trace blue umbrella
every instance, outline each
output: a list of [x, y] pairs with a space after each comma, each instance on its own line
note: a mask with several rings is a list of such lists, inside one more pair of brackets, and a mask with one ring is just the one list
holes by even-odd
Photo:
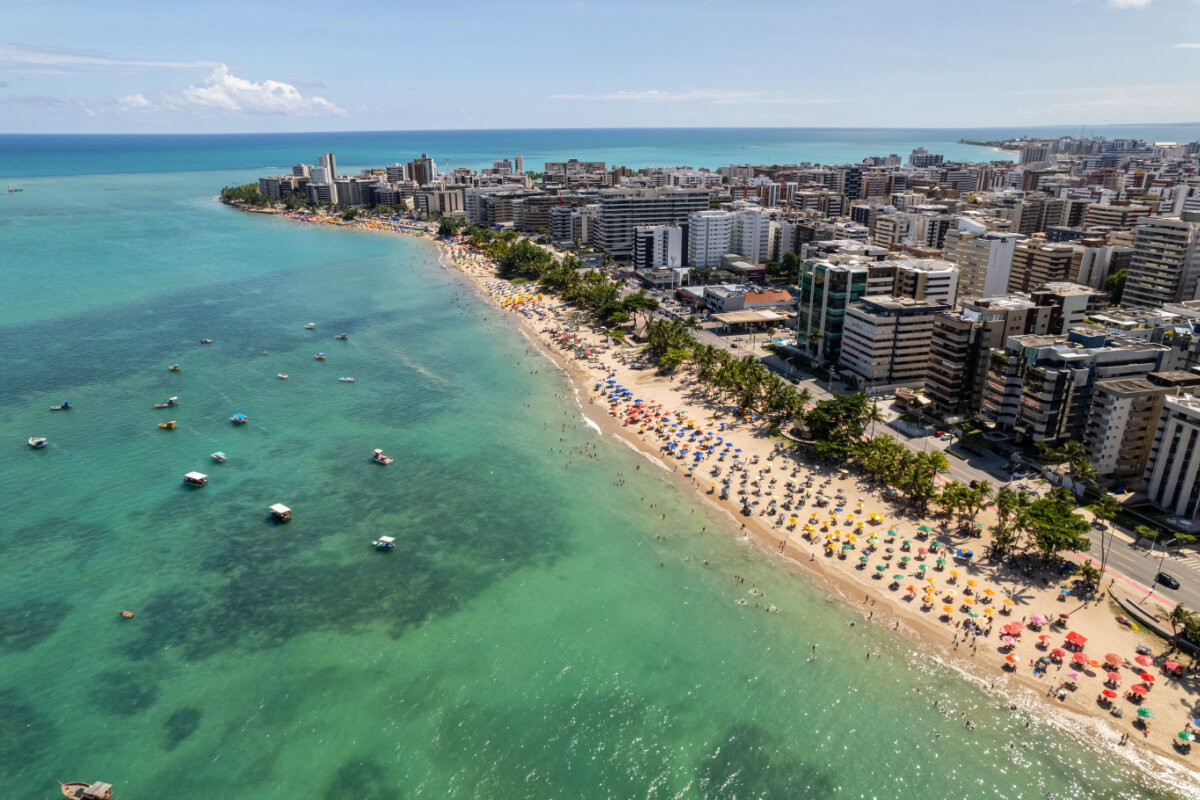
[[843, 509], [839, 507], [832, 509], [836, 513], [842, 513]]
[[1198, 718], [1194, 720], [1192, 724], [1197, 727], [1200, 728], [1200, 718]]
[[734, 452], [739, 453], [743, 451], [739, 448], [738, 448], [734, 450], [736, 451]]

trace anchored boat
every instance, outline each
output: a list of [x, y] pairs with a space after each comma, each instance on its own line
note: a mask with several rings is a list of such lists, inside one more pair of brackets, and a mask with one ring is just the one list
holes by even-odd
[[89, 783], [81, 782], [71, 782], [69, 783], [60, 783], [60, 787], [64, 796], [73, 800], [110, 800], [113, 795], [112, 784], [100, 782]]
[[215, 461], [219, 463], [224, 463], [227, 459], [226, 454], [221, 451], [213, 452], [210, 457]]
[[355, 383], [355, 378], [351, 377], [340, 377], [339, 380], [340, 382], [351, 383]]
[[346, 340], [348, 339], [348, 335], [344, 333], [337, 334], [334, 338], [338, 340]]
[[248, 419], [246, 415], [239, 413], [235, 413], [237, 414], [232, 415], [230, 419], [233, 424], [238, 425], [244, 424], [248, 422]]
[[316, 360], [325, 360], [326, 358], [325, 354], [323, 352], [319, 352], [314, 355]]
[[287, 374], [283, 373], [278, 373], [277, 376], [278, 378], [283, 380], [287, 380], [289, 376]]
[[167, 368], [171, 371], [175, 371], [176, 372], [180, 371], [180, 365], [176, 364], [172, 364]]
[[178, 397], [170, 397], [166, 402], [153, 404], [155, 408], [166, 408], [174, 406], [178, 404]]
[[162, 429], [173, 430], [175, 429], [177, 424], [175, 420], [171, 420], [164, 423], [159, 423], [158, 427]]
[[385, 465], [393, 463], [393, 458], [384, 454], [381, 449], [374, 449], [372, 458], [376, 463], [385, 464]]
[[304, 328], [308, 330], [314, 330], [315, 328], [315, 323], [310, 322], [306, 324], [305, 323]]
[[189, 472], [183, 477], [183, 482], [189, 486], [200, 487], [206, 486], [207, 482], [207, 477], [205, 474], [197, 472]]
[[292, 518], [292, 510], [285, 505], [278, 503], [273, 505], [269, 508], [269, 512], [274, 519], [279, 522], [289, 522]]
[[200, 343], [205, 344], [211, 344], [214, 340], [205, 338], [200, 340]]
[[73, 407], [71, 401], [65, 401], [58, 405], [54, 405], [49, 407], [50, 411], [68, 410]]
[[372, 541], [372, 545], [378, 550], [391, 551], [395, 549], [395, 541], [394, 537], [386, 536], [382, 536], [378, 539]]
[[35, 449], [39, 449], [45, 447], [48, 443], [48, 439], [45, 437], [30, 437], [28, 440], [28, 445]]

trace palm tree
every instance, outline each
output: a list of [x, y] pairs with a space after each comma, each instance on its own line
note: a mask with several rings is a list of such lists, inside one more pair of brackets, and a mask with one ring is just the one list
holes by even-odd
[[1195, 616], [1191, 611], [1187, 609], [1183, 603], [1179, 603], [1173, 608], [1168, 617], [1171, 624], [1173, 635], [1177, 634], [1180, 628], [1186, 629], [1190, 620]]
[[886, 422], [886, 416], [879, 408], [877, 403], [873, 401], [864, 412], [864, 423], [870, 423], [870, 434], [873, 438], [876, 423], [882, 423]]
[[994, 493], [994, 489], [990, 482], [984, 480], [976, 481], [975, 489], [971, 490], [968, 499], [967, 509], [972, 523], [975, 520], [979, 512], [986, 508]]

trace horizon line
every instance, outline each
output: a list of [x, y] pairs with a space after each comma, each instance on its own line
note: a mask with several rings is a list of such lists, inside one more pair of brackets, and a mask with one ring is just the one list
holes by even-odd
[[517, 127], [482, 128], [351, 129], [287, 131], [186, 131], [164, 132], [121, 131], [81, 132], [0, 132], [0, 136], [71, 136], [75, 137], [96, 136], [141, 136], [145, 137], [190, 136], [269, 136], [322, 135], [369, 133], [442, 133], [521, 132], [692, 130], [721, 130], [738, 131], [761, 130], [866, 130], [961, 131], [999, 129], [1004, 130], [1033, 130], [1081, 128], [1177, 127], [1200, 126], [1200, 121], [1176, 122], [1096, 123], [1089, 124], [1073, 123], [1026, 125], [1002, 125], [930, 126], [871, 126], [849, 125], [807, 126], [714, 126], [700, 125], [678, 126], [674, 125], [564, 127], [523, 128]]

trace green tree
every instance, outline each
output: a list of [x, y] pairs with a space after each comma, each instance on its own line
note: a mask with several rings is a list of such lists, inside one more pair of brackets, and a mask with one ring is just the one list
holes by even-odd
[[1030, 532], [1033, 545], [1046, 560], [1055, 560], [1063, 551], [1086, 552], [1091, 548], [1091, 541], [1088, 537], [1089, 524], [1083, 517], [1073, 511], [1073, 499], [1069, 493], [1057, 494], [1055, 489], [1046, 497], [1033, 501], [1026, 513], [1026, 526]]
[[1105, 289], [1110, 295], [1110, 304], [1115, 306], [1120, 304], [1122, 297], [1128, 274], [1128, 270], [1124, 269], [1120, 269], [1108, 276], [1105, 282]]

